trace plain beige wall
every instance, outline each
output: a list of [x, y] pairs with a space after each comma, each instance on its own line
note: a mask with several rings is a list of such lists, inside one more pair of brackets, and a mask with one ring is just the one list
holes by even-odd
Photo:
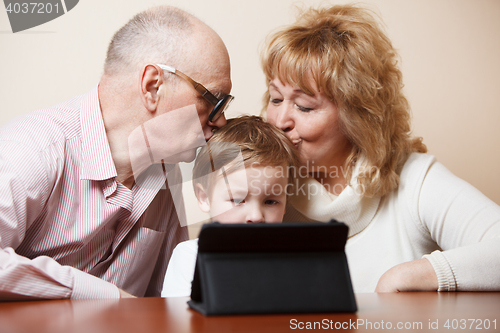
[[[362, 2], [379, 14], [385, 23], [387, 33], [401, 54], [406, 94], [412, 106], [414, 134], [423, 137], [431, 153], [453, 172], [475, 186], [500, 205], [500, 135], [497, 128], [500, 123], [500, 0], [372, 0]], [[61, 102], [75, 95], [85, 93], [97, 84], [101, 73], [107, 45], [114, 32], [136, 13], [151, 6], [163, 4], [175, 5], [199, 17], [215, 29], [225, 41], [231, 57], [234, 102], [228, 115], [232, 117], [242, 113], [258, 114], [261, 107], [261, 96], [265, 90], [264, 79], [259, 66], [259, 49], [267, 34], [278, 27], [292, 22], [297, 11], [295, 6], [304, 7], [321, 4], [344, 3], [348, 1], [237, 0], [185, 0], [181, 1], [125, 0], [82, 0], [72, 11], [55, 20], [21, 33], [12, 34], [5, 10], [0, 9], [0, 124], [27, 112]], [[189, 198], [188, 207], [197, 205]]]

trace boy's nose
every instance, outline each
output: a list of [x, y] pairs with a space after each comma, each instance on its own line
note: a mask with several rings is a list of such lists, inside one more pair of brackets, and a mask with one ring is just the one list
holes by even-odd
[[247, 216], [246, 223], [264, 223], [264, 217], [260, 207], [252, 206], [253, 207], [248, 207], [249, 209]]

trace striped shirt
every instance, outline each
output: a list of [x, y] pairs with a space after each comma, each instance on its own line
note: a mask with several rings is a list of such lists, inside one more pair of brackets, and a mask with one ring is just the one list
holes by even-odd
[[[37, 111], [18, 118], [0, 128], [0, 300], [15, 300], [39, 298], [119, 298], [118, 287], [136, 296], [159, 296], [170, 256], [176, 245], [188, 238], [187, 228], [181, 227], [172, 198], [183, 195], [167, 190], [165, 171], [161, 166], [152, 166], [147, 171], [147, 181], [130, 189], [116, 181], [117, 172], [111, 154], [101, 114], [96, 86], [91, 92], [48, 109]], [[177, 167], [169, 172], [181, 176]]]

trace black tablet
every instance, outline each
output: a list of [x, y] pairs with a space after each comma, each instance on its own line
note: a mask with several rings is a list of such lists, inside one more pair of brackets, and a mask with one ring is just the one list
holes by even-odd
[[356, 305], [351, 283], [347, 261], [344, 250], [347, 237], [348, 228], [345, 224], [332, 221], [328, 223], [229, 224], [212, 223], [203, 226], [200, 233], [197, 260], [192, 287], [191, 299], [188, 303], [191, 308], [206, 315], [266, 313], [356, 312]]

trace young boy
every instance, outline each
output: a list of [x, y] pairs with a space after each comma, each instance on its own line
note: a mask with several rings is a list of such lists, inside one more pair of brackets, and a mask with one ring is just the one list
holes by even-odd
[[[198, 155], [193, 171], [193, 185], [200, 209], [210, 214], [213, 221], [221, 223], [280, 223], [285, 212], [287, 189], [291, 185], [293, 173], [290, 168], [298, 168], [299, 162], [295, 147], [281, 131], [256, 116], [244, 116], [228, 120], [227, 125], [217, 131]], [[165, 297], [190, 296], [197, 254], [198, 240], [194, 239], [179, 244], [174, 250], [168, 266], [161, 295]]]

